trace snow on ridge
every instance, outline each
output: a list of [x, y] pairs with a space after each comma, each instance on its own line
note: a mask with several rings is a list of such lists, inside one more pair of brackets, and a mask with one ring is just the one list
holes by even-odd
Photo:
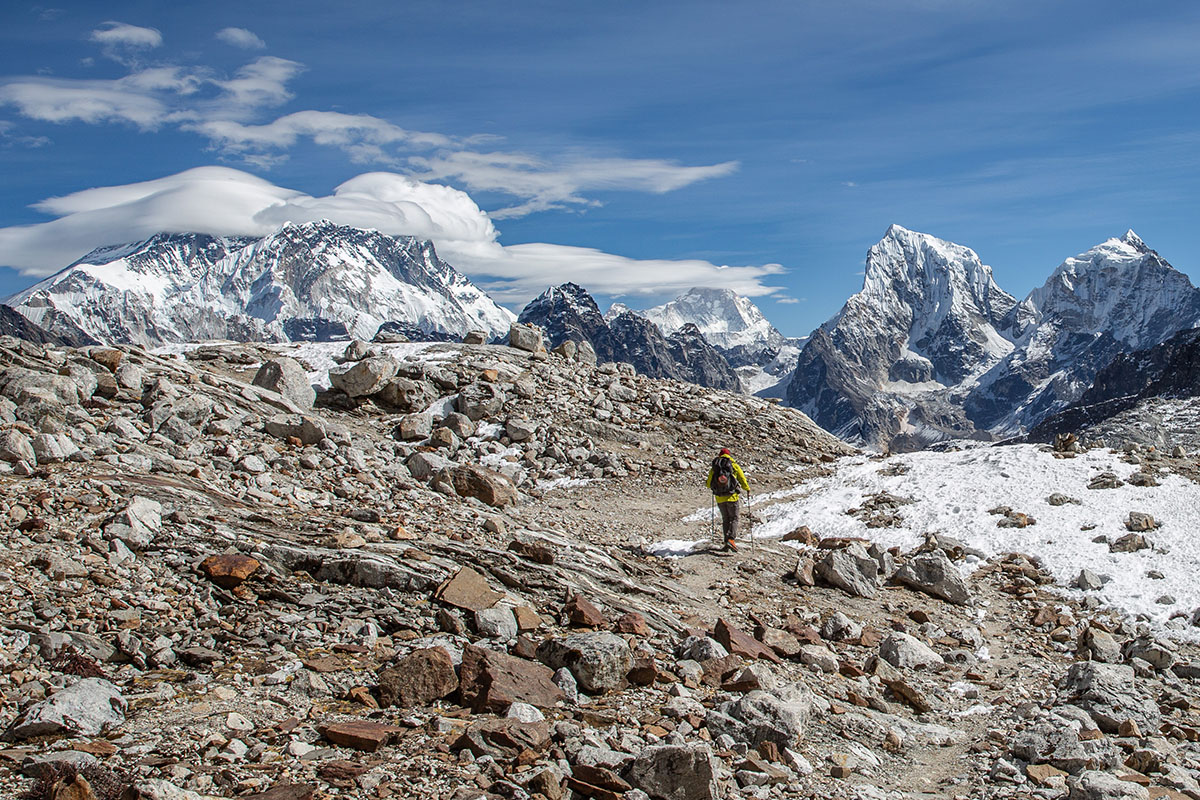
[[[1200, 605], [1200, 586], [1194, 579], [1200, 568], [1200, 541], [1194, 535], [1200, 520], [1200, 485], [1176, 475], [1163, 476], [1159, 487], [1124, 486], [1106, 490], [1087, 489], [1088, 481], [1101, 471], [1111, 471], [1123, 480], [1138, 469], [1110, 451], [1091, 451], [1072, 459], [1057, 459], [1033, 445], [982, 448], [950, 453], [920, 452], [881, 462], [862, 457], [842, 460], [835, 474], [800, 485], [798, 499], [755, 510], [762, 522], [753, 529], [754, 537], [777, 538], [804, 523], [822, 536], [856, 536], [908, 550], [920, 545], [927, 531], [949, 535], [991, 556], [1012, 551], [1039, 556], [1064, 591], [1078, 592], [1067, 587], [1085, 567], [1109, 581], [1096, 594], [1105, 604], [1132, 615], [1143, 615], [1161, 625], [1175, 614], [1189, 614]], [[844, 512], [880, 490], [915, 501], [900, 508], [901, 527], [872, 529]], [[1123, 522], [1131, 510], [1150, 513], [1163, 527], [1145, 534], [1155, 548], [1132, 553], [1110, 553], [1106, 543], [1093, 541], [1098, 535], [1114, 540], [1128, 533]], [[1036, 518], [1036, 524], [1023, 529], [997, 527], [999, 517], [987, 511], [1002, 504]], [[1050, 506], [1046, 498], [1057, 491], [1081, 502]], [[881, 471], [900, 463], [909, 469], [903, 475], [882, 475]], [[1161, 580], [1146, 577], [1152, 569], [1164, 574]]]

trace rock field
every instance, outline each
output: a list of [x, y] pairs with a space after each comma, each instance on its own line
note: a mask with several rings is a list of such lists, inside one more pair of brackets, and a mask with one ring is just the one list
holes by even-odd
[[[730, 555], [709, 547], [672, 560], [647, 553], [654, 541], [708, 536], [704, 474], [716, 447], [731, 446], [759, 496], [826, 474], [851, 450], [796, 412], [758, 399], [640, 375], [570, 345], [547, 354], [532, 329], [513, 331], [512, 346], [439, 344], [406, 356], [352, 342], [321, 392], [289, 347], [212, 343], [169, 357], [130, 347], [55, 348], [0, 336], [0, 730], [0, 796], [59, 800], [201, 800], [214, 797], [335, 798], [712, 800], [716, 798], [1200, 798], [1200, 662], [1192, 645], [1059, 592], [1034, 556], [1010, 553], [965, 576], [961, 543], [935, 534], [913, 553], [887, 551], [867, 541], [826, 538], [805, 528]], [[879, 498], [869, 514], [903, 513], [903, 498]]]

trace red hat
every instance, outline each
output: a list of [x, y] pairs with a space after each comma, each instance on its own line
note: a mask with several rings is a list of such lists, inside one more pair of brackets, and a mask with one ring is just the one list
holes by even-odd
[[731, 452], [729, 448], [722, 448], [720, 451], [720, 455], [727, 455], [731, 454]]

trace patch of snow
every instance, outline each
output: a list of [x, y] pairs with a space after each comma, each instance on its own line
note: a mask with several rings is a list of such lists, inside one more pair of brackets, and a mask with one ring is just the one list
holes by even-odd
[[664, 540], [642, 548], [648, 554], [663, 558], [680, 558], [691, 554], [711, 540], [705, 539], [691, 541], [683, 540]]

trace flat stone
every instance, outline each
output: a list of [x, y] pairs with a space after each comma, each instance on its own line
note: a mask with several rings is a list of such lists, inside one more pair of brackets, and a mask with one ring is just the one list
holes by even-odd
[[335, 723], [325, 727], [324, 734], [329, 741], [337, 745], [368, 752], [373, 752], [390, 741], [391, 737], [403, 730], [393, 725], [363, 720], [350, 721], [352, 722]]
[[554, 672], [540, 663], [469, 645], [464, 648], [459, 674], [461, 703], [478, 711], [490, 711], [503, 714], [513, 702], [522, 702], [544, 709], [552, 708], [565, 697], [561, 689], [554, 683]]
[[417, 650], [402, 658], [392, 666], [381, 670], [378, 678], [381, 703], [385, 706], [424, 706], [450, 695], [460, 687], [451, 656], [445, 648], [441, 646]]
[[607, 619], [600, 610], [585, 598], [577, 594], [571, 597], [563, 608], [563, 612], [567, 617], [571, 625], [577, 627], [604, 628], [608, 626]]
[[226, 589], [232, 589], [242, 584], [261, 568], [261, 563], [252, 557], [241, 554], [220, 554], [206, 558], [200, 565], [201, 571], [214, 583]]
[[115, 685], [101, 678], [85, 678], [29, 708], [5, 731], [5, 738], [20, 739], [46, 735], [69, 735], [87, 737], [97, 736], [122, 724], [125, 720], [126, 702]]
[[469, 611], [474, 612], [493, 607], [505, 595], [490, 588], [485, 578], [470, 567], [462, 567], [455, 575], [439, 586], [435, 593], [435, 599], [452, 606]]
[[753, 659], [764, 659], [780, 664], [780, 659], [772, 649], [723, 619], [719, 619], [714, 629], [713, 638], [723, 646], [731, 654]]

